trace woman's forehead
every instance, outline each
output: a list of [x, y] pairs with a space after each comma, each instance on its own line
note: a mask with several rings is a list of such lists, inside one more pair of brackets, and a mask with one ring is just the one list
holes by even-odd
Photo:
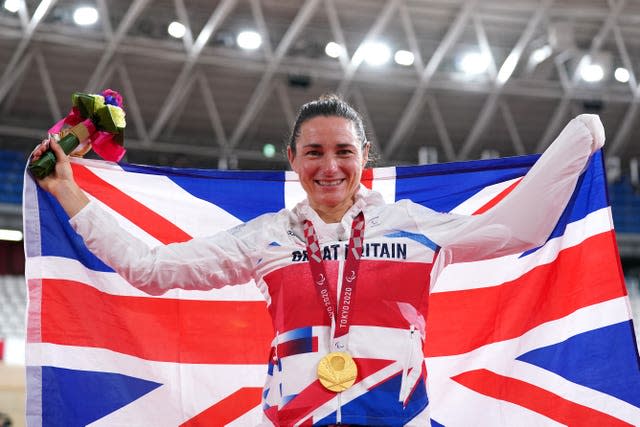
[[348, 119], [336, 116], [319, 116], [308, 120], [301, 125], [298, 142], [317, 143], [322, 143], [326, 141], [338, 140], [342, 143], [351, 143], [355, 144], [357, 140], [357, 135], [354, 123]]

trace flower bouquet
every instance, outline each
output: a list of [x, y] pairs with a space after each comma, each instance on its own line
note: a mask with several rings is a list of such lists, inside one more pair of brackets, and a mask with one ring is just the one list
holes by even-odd
[[[72, 108], [69, 114], [53, 126], [49, 131], [49, 136], [57, 140], [66, 154], [82, 156], [92, 149], [105, 160], [118, 161], [123, 157], [125, 150], [123, 146], [125, 122], [125, 116], [122, 97], [116, 92], [108, 89], [99, 94], [73, 93], [72, 98]], [[49, 149], [38, 160], [31, 163], [28, 167], [29, 171], [38, 179], [42, 179], [51, 173], [55, 168], [56, 160], [54, 153]]]

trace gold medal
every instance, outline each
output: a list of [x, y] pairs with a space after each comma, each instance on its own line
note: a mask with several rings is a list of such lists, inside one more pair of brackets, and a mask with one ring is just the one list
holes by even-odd
[[324, 356], [320, 361], [317, 368], [317, 375], [320, 382], [327, 389], [334, 392], [340, 392], [345, 390], [353, 385], [357, 377], [357, 367], [355, 362], [349, 354], [344, 352], [333, 352]]

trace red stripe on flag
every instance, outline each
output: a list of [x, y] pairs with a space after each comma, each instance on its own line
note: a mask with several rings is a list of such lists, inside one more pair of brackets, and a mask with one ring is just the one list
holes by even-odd
[[567, 316], [578, 309], [626, 295], [625, 288], [621, 287], [618, 266], [619, 262], [613, 249], [614, 241], [614, 232], [607, 232], [589, 238], [579, 245], [561, 251], [555, 261], [537, 267], [515, 280], [496, 286], [485, 288], [435, 293], [430, 296], [425, 352], [426, 356], [439, 356], [465, 353], [486, 344], [514, 338], [541, 324]]
[[231, 364], [261, 364], [266, 362], [273, 334], [270, 319], [264, 302], [214, 301], [188, 300], [110, 295], [84, 284], [67, 280], [43, 279], [42, 284], [42, 342], [78, 346], [103, 348], [149, 360], [190, 363]]
[[506, 377], [484, 369], [479, 369], [461, 374], [451, 378], [466, 387], [484, 395], [513, 403], [539, 413], [564, 425], [597, 426], [633, 426], [610, 415], [565, 399], [549, 391], [517, 379]]
[[181, 425], [179, 427], [221, 426], [223, 426], [235, 420], [261, 403], [261, 395], [262, 389], [245, 387], [238, 390], [210, 407]]
[[494, 206], [503, 199], [522, 181], [522, 177], [511, 184], [509, 186], [488, 202], [473, 213], [473, 215], [484, 213]]
[[363, 169], [361, 177], [361, 182], [366, 188], [371, 189], [372, 189], [372, 185], [374, 177], [372, 168], [365, 168], [367, 169]]
[[193, 237], [166, 219], [136, 200], [100, 178], [87, 168], [77, 164], [72, 164], [74, 176], [80, 187], [87, 192], [110, 207], [112, 209], [161, 242], [165, 244], [187, 241]]

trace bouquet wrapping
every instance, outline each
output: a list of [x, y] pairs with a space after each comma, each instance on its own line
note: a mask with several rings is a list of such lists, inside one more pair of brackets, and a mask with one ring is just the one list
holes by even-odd
[[[72, 98], [72, 108], [68, 115], [53, 126], [49, 131], [49, 136], [56, 139], [66, 154], [82, 156], [92, 148], [99, 155], [107, 161], [119, 161], [124, 156], [125, 150], [123, 146], [124, 136], [124, 130], [126, 123], [122, 97], [116, 92], [108, 89], [99, 94], [73, 93]], [[31, 163], [28, 168], [31, 173], [39, 179], [46, 177], [54, 170], [56, 162], [55, 154], [49, 149], [38, 160]]]

